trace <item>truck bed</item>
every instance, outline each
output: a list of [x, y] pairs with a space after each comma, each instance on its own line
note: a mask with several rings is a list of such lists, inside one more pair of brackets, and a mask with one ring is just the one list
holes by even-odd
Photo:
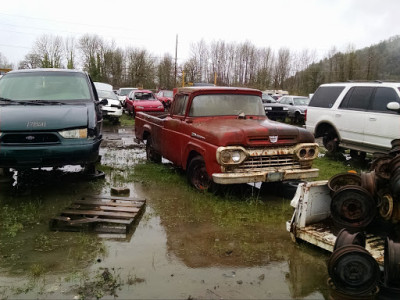
[[[328, 251], [333, 252], [334, 245], [336, 240], [336, 236], [339, 230], [334, 226], [330, 215], [330, 207], [331, 199], [328, 187], [326, 181], [318, 181], [300, 184], [292, 201], [291, 204], [295, 209], [292, 219], [286, 224], [288, 230], [296, 241], [301, 240]], [[384, 233], [380, 234], [379, 233], [365, 232], [366, 242], [366, 248], [377, 261], [379, 265], [383, 266], [384, 260], [384, 251], [385, 237]]]

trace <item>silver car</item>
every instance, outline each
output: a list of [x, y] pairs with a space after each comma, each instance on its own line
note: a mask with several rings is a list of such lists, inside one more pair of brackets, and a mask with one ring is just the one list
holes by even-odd
[[307, 97], [301, 96], [284, 96], [279, 99], [279, 103], [287, 107], [288, 109], [288, 117], [295, 123], [304, 123], [305, 111], [310, 101], [311, 100]]

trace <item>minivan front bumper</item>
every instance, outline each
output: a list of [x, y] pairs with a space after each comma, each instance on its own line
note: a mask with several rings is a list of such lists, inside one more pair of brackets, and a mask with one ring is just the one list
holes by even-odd
[[52, 145], [0, 145], [0, 168], [26, 168], [49, 167], [60, 167], [66, 165], [83, 165], [96, 162], [98, 158], [101, 139], [94, 140], [86, 140], [79, 143], [75, 142], [66, 143], [68, 142]]

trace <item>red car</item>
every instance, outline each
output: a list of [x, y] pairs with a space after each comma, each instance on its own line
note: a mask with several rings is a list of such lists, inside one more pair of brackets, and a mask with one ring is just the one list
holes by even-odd
[[173, 99], [173, 91], [171, 90], [160, 90], [156, 95], [157, 99], [162, 102], [162, 103], [166, 109], [169, 109], [171, 105], [171, 103]]
[[128, 95], [125, 104], [127, 104], [125, 108], [131, 116], [132, 115], [134, 118], [137, 112], [146, 112], [150, 113], [155, 112], [164, 112], [164, 107], [162, 103], [158, 100], [156, 98], [153, 93], [149, 90], [132, 90]]

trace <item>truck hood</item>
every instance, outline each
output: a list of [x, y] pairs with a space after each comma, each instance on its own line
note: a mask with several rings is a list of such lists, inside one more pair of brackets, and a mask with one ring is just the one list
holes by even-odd
[[[310, 143], [314, 142], [314, 138], [312, 134], [305, 129], [266, 119], [219, 119], [208, 119], [202, 123], [202, 121], [194, 122], [192, 136], [202, 139], [214, 145], [227, 146], [235, 145], [250, 146], [264, 146], [273, 144], [280, 145], [291, 145], [299, 143]], [[277, 141], [272, 143], [276, 137]], [[271, 136], [275, 137], [270, 139]]]
[[53, 105], [50, 106], [46, 105], [33, 106], [21, 105], [0, 106], [0, 131], [11, 131], [56, 130], [81, 127], [86, 127], [88, 124], [88, 113], [86, 105], [61, 105], [63, 106]]

